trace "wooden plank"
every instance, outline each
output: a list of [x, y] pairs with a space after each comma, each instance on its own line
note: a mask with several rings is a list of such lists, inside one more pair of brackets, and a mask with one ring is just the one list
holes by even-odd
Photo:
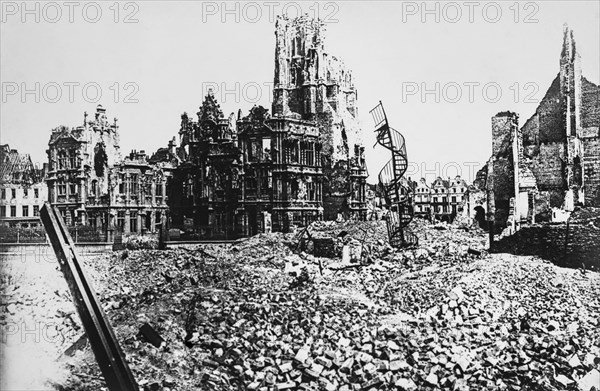
[[125, 359], [125, 355], [122, 351], [97, 297], [77, 257], [73, 241], [68, 232], [60, 214], [46, 202], [40, 212], [40, 216], [58, 260], [86, 333], [95, 356], [106, 382], [108, 389], [112, 391], [139, 391], [139, 388]]

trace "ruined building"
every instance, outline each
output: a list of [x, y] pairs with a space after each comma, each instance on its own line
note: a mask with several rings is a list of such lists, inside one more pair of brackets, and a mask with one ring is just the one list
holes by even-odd
[[599, 206], [600, 202], [600, 88], [582, 76], [581, 63], [572, 31], [565, 25], [559, 71], [533, 115], [519, 129], [519, 116], [511, 112], [501, 112], [492, 118], [492, 156], [485, 168], [485, 186], [488, 192], [488, 216], [500, 227], [510, 226], [515, 227], [522, 223], [556, 219], [567, 215], [578, 204]]
[[290, 20], [284, 18], [278, 19], [276, 26], [275, 74], [273, 104], [273, 116], [315, 122], [319, 130], [319, 139], [323, 147], [323, 170], [325, 178], [323, 185], [323, 200], [326, 219], [335, 219], [342, 209], [364, 218], [366, 214], [365, 194], [366, 170], [364, 156], [364, 148], [361, 138], [361, 126], [358, 120], [357, 93], [353, 83], [351, 70], [346, 69], [342, 61], [326, 52], [324, 44], [325, 26], [323, 22], [306, 17]]
[[286, 231], [298, 226], [305, 226], [314, 220], [337, 218], [338, 214], [362, 219], [366, 218], [366, 170], [363, 147], [359, 137], [360, 127], [357, 119], [356, 94], [351, 75], [339, 60], [325, 52], [323, 41], [324, 23], [305, 17], [292, 19], [279, 18], [276, 27], [275, 81], [272, 114], [262, 107], [254, 107], [246, 117], [241, 114], [225, 116], [211, 91], [205, 98], [195, 120], [183, 113], [179, 135], [178, 156], [181, 160], [169, 187], [169, 199], [172, 226], [207, 236], [227, 238], [250, 235], [271, 230]]
[[39, 226], [39, 210], [47, 198], [47, 189], [44, 180], [46, 168], [34, 167], [29, 154], [20, 153], [15, 149], [11, 149], [8, 144], [0, 145], [0, 226], [27, 228]]
[[112, 123], [107, 118], [105, 109], [99, 104], [94, 117], [90, 119], [85, 112], [83, 125], [71, 129], [61, 126], [52, 130], [47, 152], [49, 169], [46, 181], [48, 188], [48, 199], [51, 204], [57, 207], [68, 225], [85, 225], [107, 234], [151, 231], [155, 229], [154, 224], [159, 222], [165, 217], [168, 209], [166, 201], [166, 183], [173, 167], [171, 162], [150, 162], [143, 151], [133, 152], [126, 158], [121, 157], [119, 142], [119, 130], [116, 117]]

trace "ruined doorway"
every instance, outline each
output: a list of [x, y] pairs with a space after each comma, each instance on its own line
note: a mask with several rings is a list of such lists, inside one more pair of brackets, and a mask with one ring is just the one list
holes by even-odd
[[197, 224], [200, 226], [208, 226], [209, 224], [209, 215], [208, 198], [201, 198], [199, 201], [198, 206], [196, 210], [196, 214]]
[[476, 213], [474, 218], [477, 222], [479, 227], [483, 229], [485, 229], [487, 225], [486, 224], [486, 215], [485, 211], [483, 207], [479, 205], [474, 208], [474, 209]]
[[253, 236], [257, 234], [258, 232], [258, 225], [256, 209], [253, 208], [248, 210], [248, 228], [249, 236]]
[[579, 156], [574, 157], [573, 168], [573, 185], [580, 187], [582, 185], [583, 181], [583, 172], [582, 167], [581, 160]]
[[204, 226], [208, 225], [209, 221], [209, 214], [208, 207], [202, 207], [200, 208], [199, 209], [199, 214], [198, 212], [199, 218], [199, 225]]

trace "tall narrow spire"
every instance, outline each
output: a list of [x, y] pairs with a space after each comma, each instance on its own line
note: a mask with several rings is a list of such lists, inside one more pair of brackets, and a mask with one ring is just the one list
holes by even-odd
[[565, 22], [563, 30], [563, 42], [560, 60], [560, 83], [565, 115], [565, 128], [567, 136], [576, 136], [580, 125], [581, 89], [581, 80], [582, 76], [580, 55], [576, 50], [576, 46], [573, 32]]
[[571, 62], [575, 60], [578, 55], [576, 48], [573, 31], [569, 28], [567, 22], [563, 26], [563, 43], [561, 55], [561, 61], [567, 61]]

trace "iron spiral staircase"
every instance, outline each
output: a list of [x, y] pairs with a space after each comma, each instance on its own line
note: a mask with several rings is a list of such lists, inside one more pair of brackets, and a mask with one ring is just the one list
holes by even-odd
[[376, 139], [378, 144], [391, 151], [392, 157], [379, 173], [379, 183], [389, 210], [386, 220], [390, 245], [394, 247], [407, 247], [418, 244], [418, 238], [407, 227], [414, 215], [412, 200], [412, 188], [402, 183], [403, 175], [406, 171], [408, 162], [404, 137], [397, 131], [389, 126], [383, 106], [380, 101], [377, 106], [370, 111], [375, 123]]

